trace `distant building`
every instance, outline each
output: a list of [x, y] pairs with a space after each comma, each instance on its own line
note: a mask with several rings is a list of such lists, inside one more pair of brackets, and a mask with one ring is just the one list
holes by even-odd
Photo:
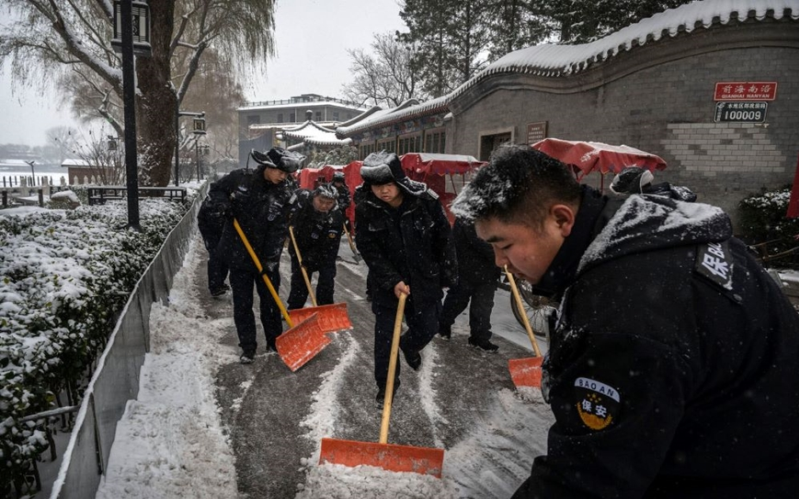
[[[250, 149], [264, 150], [278, 145], [278, 132], [293, 128], [308, 121], [313, 121], [317, 126], [333, 130], [339, 123], [347, 121], [363, 113], [365, 108], [354, 102], [313, 94], [304, 94], [285, 100], [278, 100], [247, 103], [238, 109], [239, 119], [239, 164], [245, 166]], [[306, 118], [310, 111], [311, 119]]]

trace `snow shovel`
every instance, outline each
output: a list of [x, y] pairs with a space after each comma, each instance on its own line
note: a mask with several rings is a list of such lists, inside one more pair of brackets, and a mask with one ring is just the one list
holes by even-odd
[[314, 317], [295, 323], [287, 311], [272, 283], [261, 264], [237, 220], [234, 218], [234, 227], [245, 246], [280, 311], [290, 328], [276, 338], [276, 347], [279, 355], [286, 365], [294, 372], [306, 363], [331, 342], [318, 325], [318, 318]]
[[349, 245], [350, 247], [356, 262], [358, 264], [361, 262], [362, 258], [355, 246], [351, 234], [347, 228], [346, 224], [344, 224], [344, 231], [348, 239]]
[[505, 265], [504, 270], [509, 281], [516, 304], [522, 318], [527, 334], [530, 339], [536, 356], [532, 358], [512, 359], [509, 360], [509, 368], [511, 376], [516, 387], [540, 387], [542, 374], [542, 356], [538, 344], [523, 307], [522, 301], [514, 278]]
[[353, 467], [361, 465], [376, 466], [390, 471], [403, 472], [412, 472], [434, 476], [440, 479], [443, 466], [444, 449], [428, 448], [391, 444], [387, 443], [392, 401], [402, 322], [406, 298], [406, 294], [401, 293], [394, 327], [380, 434], [379, 443], [323, 438], [321, 444], [320, 463], [330, 463]]
[[352, 328], [351, 322], [348, 316], [346, 303], [341, 303], [319, 306], [317, 304], [316, 298], [312, 288], [310, 280], [302, 261], [302, 257], [295, 238], [292, 225], [288, 227], [291, 239], [303, 277], [312, 301], [313, 307], [290, 310], [289, 313], [294, 320], [298, 322], [304, 321], [313, 314], [317, 314], [319, 326], [324, 333]]

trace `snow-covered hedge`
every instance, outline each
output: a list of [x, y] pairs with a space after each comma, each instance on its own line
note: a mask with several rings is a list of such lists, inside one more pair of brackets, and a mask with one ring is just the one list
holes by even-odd
[[47, 444], [44, 434], [33, 423], [21, 424], [19, 418], [53, 408], [56, 394], [68, 390], [75, 405], [79, 402], [80, 393], [75, 393], [93, 360], [99, 355], [112, 328], [115, 316], [123, 307], [131, 290], [168, 234], [185, 212], [185, 206], [165, 200], [142, 199], [140, 203], [141, 232], [127, 230], [126, 202], [119, 202], [101, 206], [83, 206], [73, 211], [38, 212], [24, 217], [0, 217], [0, 477], [0, 492], [27, 467], [26, 461], [42, 452]]
[[[741, 236], [748, 244], [755, 244], [769, 242], [767, 249], [769, 255], [779, 254], [799, 246], [799, 218], [787, 218], [786, 214], [790, 198], [790, 186], [781, 189], [750, 196], [742, 200], [739, 205], [739, 216]], [[768, 263], [773, 266], [782, 267], [799, 268], [799, 253], [794, 253]]]

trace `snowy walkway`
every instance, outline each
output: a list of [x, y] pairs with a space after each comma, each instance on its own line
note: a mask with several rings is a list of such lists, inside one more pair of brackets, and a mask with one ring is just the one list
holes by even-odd
[[[512, 386], [506, 359], [531, 356], [525, 334], [510, 314], [508, 292], [498, 290], [492, 322], [499, 354], [490, 354], [467, 347], [466, 313], [457, 319], [451, 342], [437, 337], [424, 351], [421, 371], [415, 372], [402, 363], [401, 383], [392, 412], [389, 443], [446, 449], [442, 480], [410, 473], [392, 473], [376, 468], [317, 465], [322, 437], [377, 442], [381, 411], [376, 405], [372, 355], [373, 315], [364, 297], [366, 265], [355, 265], [347, 244], [341, 246], [335, 298], [347, 302], [354, 329], [335, 334], [331, 345], [294, 374], [273, 354], [263, 354], [263, 332], [258, 331], [259, 350], [254, 365], [241, 366], [230, 300], [213, 300], [207, 296], [205, 272], [205, 249], [196, 238], [176, 279], [168, 307], [154, 306], [151, 321], [152, 348], [143, 368], [139, 400], [131, 402], [119, 425], [107, 475], [96, 497], [101, 498], [247, 497], [356, 498], [400, 497], [409, 498], [508, 497], [528, 475], [533, 458], [545, 451], [547, 427], [552, 423], [549, 408], [530, 390], [523, 399]], [[281, 297], [288, 295], [288, 258], [283, 255]]]

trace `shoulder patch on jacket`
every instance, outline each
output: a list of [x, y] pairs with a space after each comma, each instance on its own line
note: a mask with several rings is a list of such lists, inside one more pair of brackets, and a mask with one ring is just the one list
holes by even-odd
[[733, 265], [734, 261], [733, 256], [727, 241], [717, 243], [710, 243], [699, 245], [697, 249], [697, 257], [695, 267], [696, 272], [718, 286], [728, 291], [732, 290]]
[[620, 408], [620, 395], [616, 389], [604, 383], [589, 378], [579, 377], [574, 382], [576, 400], [575, 405], [582, 422], [589, 428], [596, 431], [604, 429], [609, 426], [618, 415]]

